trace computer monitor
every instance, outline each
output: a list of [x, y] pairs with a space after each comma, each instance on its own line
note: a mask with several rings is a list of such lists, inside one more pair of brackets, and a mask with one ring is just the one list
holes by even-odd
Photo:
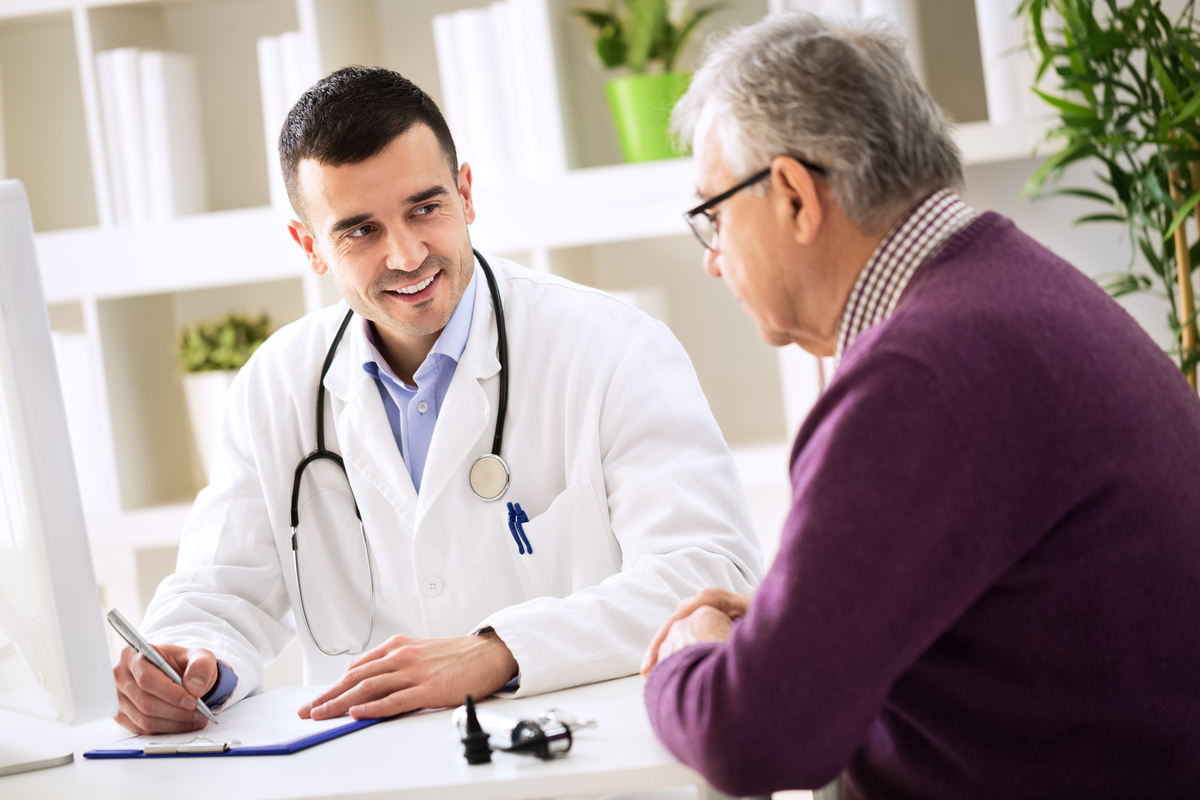
[[[0, 181], [0, 629], [16, 647], [0, 646], [0, 708], [26, 713], [47, 695], [59, 720], [74, 725], [116, 714], [117, 700], [56, 364], [47, 307], [42, 287], [27, 196], [20, 180]], [[22, 737], [18, 718], [17, 735], [0, 737], [0, 775], [71, 762], [71, 752], [46, 747]], [[34, 686], [24, 687], [20, 676], [32, 673]]]

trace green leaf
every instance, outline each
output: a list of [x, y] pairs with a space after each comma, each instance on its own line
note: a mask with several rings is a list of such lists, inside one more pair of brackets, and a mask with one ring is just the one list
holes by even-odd
[[1185, 221], [1192, 210], [1200, 201], [1200, 191], [1195, 192], [1187, 199], [1176, 213], [1172, 222], [1164, 234], [1164, 238], [1172, 236], [1177, 228]]
[[1117, 298], [1131, 294], [1151, 291], [1153, 284], [1152, 279], [1147, 276], [1131, 272], [1124, 273], [1111, 273], [1097, 276], [1096, 281], [1110, 296]]
[[665, 23], [668, 10], [666, 0], [625, 0], [630, 15], [626, 29], [627, 64], [634, 73], [645, 72], [655, 42], [659, 38], [661, 26]]
[[1178, 125], [1196, 116], [1198, 111], [1200, 111], [1200, 94], [1197, 94], [1176, 116], [1171, 123], [1173, 125]]
[[1075, 196], [1094, 200], [1111, 205], [1115, 205], [1114, 199], [1107, 195], [1092, 190], [1076, 188], [1055, 189], [1054, 195], [1062, 195]]
[[1161, 88], [1170, 102], [1175, 103], [1180, 102], [1180, 96], [1178, 91], [1160, 60], [1155, 56], [1153, 52], [1147, 52], [1146, 56], [1152, 66]]
[[597, 34], [603, 33], [607, 28], [619, 25], [615, 15], [608, 11], [603, 11], [587, 8], [576, 8], [575, 13], [586, 20], [597, 29]]
[[692, 14], [685, 18], [679, 29], [674, 33], [670, 48], [664, 55], [664, 65], [665, 71], [669, 72], [674, 69], [674, 63], [683, 47], [701, 22], [711, 14], [729, 7], [727, 3], [719, 3], [697, 9]]
[[611, 68], [619, 67], [626, 62], [627, 48], [623, 32], [619, 28], [615, 28], [609, 34], [598, 37], [596, 41], [596, 48], [597, 54], [605, 66]]
[[1067, 100], [1049, 95], [1038, 89], [1034, 88], [1033, 91], [1047, 103], [1061, 110], [1073, 115], [1084, 118], [1096, 118], [1097, 114], [1094, 108], [1073, 103]]
[[1073, 142], [1067, 147], [1051, 156], [1039, 167], [1029, 179], [1020, 195], [1022, 197], [1036, 193], [1045, 183], [1052, 174], [1071, 163], [1096, 154], [1096, 147], [1084, 138]]
[[1082, 216], [1076, 219], [1073, 224], [1077, 225], [1094, 222], [1116, 222], [1124, 224], [1126, 222], [1125, 218], [1119, 215], [1110, 213], [1098, 213]]

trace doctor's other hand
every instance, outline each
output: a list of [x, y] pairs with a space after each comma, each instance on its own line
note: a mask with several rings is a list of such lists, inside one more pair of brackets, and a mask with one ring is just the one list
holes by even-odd
[[518, 673], [518, 665], [508, 648], [493, 630], [482, 634], [449, 638], [426, 638], [395, 636], [353, 661], [337, 684], [298, 710], [300, 717], [321, 720], [348, 714], [355, 719], [384, 717], [422, 708], [439, 708], [460, 705], [466, 694], [482, 699], [500, 689]]
[[134, 734], [177, 733], [201, 729], [207, 725], [207, 720], [197, 709], [195, 699], [210, 691], [218, 676], [217, 662], [213, 653], [206, 649], [161, 644], [153, 646], [184, 680], [184, 687], [180, 687], [146, 659], [128, 647], [124, 648], [113, 671], [119, 699], [119, 712], [113, 719]]
[[647, 675], [658, 662], [685, 646], [703, 641], [725, 641], [732, 622], [748, 612], [752, 599], [751, 595], [733, 593], [719, 588], [707, 588], [682, 601], [663, 623], [647, 649], [640, 671], [643, 676]]

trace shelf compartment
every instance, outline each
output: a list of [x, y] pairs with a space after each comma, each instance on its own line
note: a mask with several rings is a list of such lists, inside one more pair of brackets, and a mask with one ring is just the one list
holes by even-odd
[[0, 60], [2, 117], [0, 177], [21, 179], [28, 193], [35, 230], [40, 231], [96, 225], [98, 218], [94, 195], [74, 26], [70, 14], [63, 13], [0, 21]]
[[220, 317], [233, 310], [254, 315], [266, 310], [277, 328], [305, 314], [305, 292], [302, 280], [295, 279], [185, 292], [144, 295], [102, 300], [97, 303], [100, 346], [104, 367], [106, 398], [110, 416], [121, 508], [130, 511], [190, 500], [206, 482], [195, 451], [183, 392], [182, 374], [172, 353], [178, 330], [183, 324]]
[[297, 30], [299, 24], [294, 0], [201, 0], [197, 2], [150, 2], [89, 8], [88, 16], [94, 52], [129, 46], [189, 53], [196, 56], [210, 211], [257, 207], [269, 203], [268, 168], [278, 168], [268, 162], [263, 146], [264, 138], [256, 42], [259, 37]]

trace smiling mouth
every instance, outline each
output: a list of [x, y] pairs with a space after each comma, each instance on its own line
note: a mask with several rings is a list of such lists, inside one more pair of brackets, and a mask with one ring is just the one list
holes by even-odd
[[402, 294], [414, 294], [424, 289], [433, 281], [435, 276], [431, 275], [429, 278], [417, 284], [396, 290], [397, 291]]
[[406, 296], [419, 294], [431, 285], [439, 273], [435, 272], [423, 281], [400, 288], [387, 290], [388, 292]]

